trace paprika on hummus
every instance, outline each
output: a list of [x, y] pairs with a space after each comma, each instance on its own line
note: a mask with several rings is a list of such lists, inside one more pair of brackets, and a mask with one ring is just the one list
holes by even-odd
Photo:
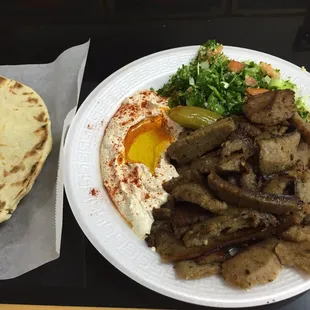
[[168, 195], [164, 190], [161, 184], [179, 175], [176, 170], [169, 162], [166, 156], [166, 149], [176, 139], [182, 130], [181, 126], [170, 120], [166, 114], [168, 107], [168, 99], [159, 96], [151, 91], [141, 91], [126, 99], [107, 125], [100, 149], [100, 157], [101, 173], [104, 185], [114, 204], [121, 214], [131, 225], [133, 230], [140, 238], [144, 238], [150, 231], [153, 222], [152, 209], [160, 207], [167, 199]]

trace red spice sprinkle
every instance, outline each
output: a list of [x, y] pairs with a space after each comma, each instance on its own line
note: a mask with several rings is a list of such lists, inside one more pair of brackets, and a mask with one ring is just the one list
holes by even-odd
[[146, 194], [145, 195], [145, 199], [149, 199], [150, 198], [150, 194], [148, 193]]
[[111, 194], [112, 198], [118, 191], [118, 187], [116, 186], [112, 189]]
[[94, 188], [93, 187], [90, 191], [90, 194], [95, 197], [97, 197], [99, 193], [99, 190]]
[[148, 90], [144, 91], [142, 91], [141, 94], [145, 96], [147, 96], [152, 92]]

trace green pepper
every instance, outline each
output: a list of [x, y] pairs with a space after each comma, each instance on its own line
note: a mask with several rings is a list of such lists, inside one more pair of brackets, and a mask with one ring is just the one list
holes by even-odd
[[217, 121], [221, 116], [221, 115], [206, 109], [197, 107], [189, 106], [179, 106], [170, 110], [169, 110], [168, 114], [169, 118], [184, 127], [194, 129], [198, 129], [205, 126], [209, 125]]

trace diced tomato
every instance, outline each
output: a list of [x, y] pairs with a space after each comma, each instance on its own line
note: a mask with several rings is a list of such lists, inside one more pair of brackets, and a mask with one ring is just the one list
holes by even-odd
[[280, 73], [274, 69], [271, 65], [264, 62], [260, 62], [260, 64], [259, 64], [261, 67], [264, 73], [266, 73], [269, 77], [274, 78], [280, 78]]
[[208, 57], [209, 57], [215, 56], [221, 54], [223, 49], [223, 45], [219, 45], [216, 49], [212, 50], [209, 50], [207, 53]]
[[256, 95], [264, 93], [269, 91], [268, 89], [260, 88], [247, 88], [247, 93], [251, 95]]
[[253, 77], [246, 77], [245, 79], [245, 83], [247, 86], [251, 86], [253, 87], [257, 85], [258, 84], [257, 80]]
[[238, 73], [242, 71], [245, 65], [243, 63], [233, 60], [231, 60], [228, 64], [228, 70], [232, 72]]

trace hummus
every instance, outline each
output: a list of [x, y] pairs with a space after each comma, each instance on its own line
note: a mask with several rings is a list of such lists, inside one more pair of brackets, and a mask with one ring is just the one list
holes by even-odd
[[105, 131], [100, 150], [101, 172], [104, 185], [117, 209], [130, 224], [133, 230], [140, 238], [144, 238], [150, 231], [153, 222], [152, 209], [158, 208], [167, 201], [168, 194], [164, 191], [162, 184], [179, 174], [167, 159], [165, 150], [178, 136], [183, 128], [168, 118], [165, 112], [168, 110], [167, 99], [159, 96], [151, 91], [141, 91], [126, 99], [110, 121]]

